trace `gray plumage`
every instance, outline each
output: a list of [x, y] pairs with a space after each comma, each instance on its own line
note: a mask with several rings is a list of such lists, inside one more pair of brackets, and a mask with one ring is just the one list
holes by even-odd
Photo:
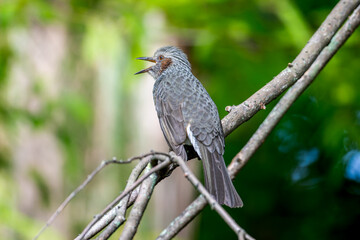
[[223, 131], [217, 108], [215, 104], [201, 83], [191, 72], [191, 66], [185, 54], [179, 49], [173, 46], [169, 46], [158, 49], [155, 53], [153, 57], [137, 58], [157, 63], [155, 65], [137, 73], [148, 72], [155, 80], [153, 91], [154, 102], [161, 128], [168, 144], [174, 152], [185, 160], [187, 160], [187, 156], [184, 145], [190, 142], [202, 160], [204, 169], [205, 181], [205, 185], [208, 190], [220, 204], [224, 204], [231, 207], [241, 207], [243, 204], [233, 185], [226, 168], [223, 157], [225, 144]]

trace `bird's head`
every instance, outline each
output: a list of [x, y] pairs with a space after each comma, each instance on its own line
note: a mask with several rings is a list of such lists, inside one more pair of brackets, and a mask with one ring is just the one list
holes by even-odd
[[157, 50], [154, 55], [153, 57], [140, 57], [136, 59], [148, 61], [155, 63], [155, 65], [140, 71], [134, 74], [146, 73], [145, 72], [149, 73], [152, 77], [156, 79], [166, 70], [174, 66], [182, 66], [191, 69], [191, 66], [188, 60], [186, 55], [183, 51], [176, 47], [172, 46], [166, 46], [168, 47], [163, 47]]

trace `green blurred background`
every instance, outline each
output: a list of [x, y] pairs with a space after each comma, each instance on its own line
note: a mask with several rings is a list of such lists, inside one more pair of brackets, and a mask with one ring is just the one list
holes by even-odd
[[[202, 82], [218, 106], [221, 117], [226, 115], [225, 106], [239, 104], [273, 78], [293, 60], [338, 1], [326, 0], [238, 0], [179, 1], [81, 0], [60, 1], [31, 0], [1, 0], [0, 5], [0, 235], [2, 239], [28, 239], [33, 237], [60, 203], [101, 161], [112, 157], [125, 158], [154, 150], [167, 150], [157, 122], [151, 96], [153, 80], [148, 76], [133, 76], [135, 72], [145, 67], [143, 62], [135, 61], [136, 57], [152, 55], [157, 48], [166, 45], [178, 45], [188, 54], [194, 73]], [[237, 176], [235, 184], [246, 205], [241, 209], [227, 209], [242, 227], [257, 239], [353, 239], [360, 225], [360, 98], [359, 92], [360, 60], [360, 31], [353, 34], [349, 40], [324, 69], [314, 83], [292, 107], [259, 150]], [[133, 165], [127, 166], [113, 166], [101, 173], [68, 207], [40, 239], [71, 239], [120, 192]], [[197, 196], [178, 171], [157, 187], [135, 239], [152, 239]], [[179, 235], [177, 239], [235, 239], [235, 235], [216, 213], [207, 208], [197, 219]], [[247, 141], [275, 104], [274, 102], [226, 138], [225, 157], [227, 164]], [[191, 160], [190, 164], [200, 177], [201, 163]], [[111, 239], [118, 239], [118, 233]]]

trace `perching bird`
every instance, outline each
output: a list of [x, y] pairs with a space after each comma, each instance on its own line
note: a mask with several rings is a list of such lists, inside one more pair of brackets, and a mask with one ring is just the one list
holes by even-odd
[[185, 144], [191, 144], [200, 158], [202, 159], [204, 171], [206, 188], [215, 198], [220, 204], [224, 204], [230, 207], [241, 207], [243, 204], [241, 199], [234, 187], [226, 168], [223, 157], [225, 144], [223, 131], [217, 108], [215, 104], [201, 83], [191, 72], [191, 66], [184, 52], [178, 48], [169, 46], [158, 49], [155, 53], [153, 57], [141, 57], [136, 59], [150, 61], [156, 64], [136, 73], [137, 74], [148, 72], [155, 79], [155, 83], [153, 89], [153, 96], [156, 109], [162, 131], [169, 146], [177, 155], [182, 157], [186, 162], [187, 154], [185, 150]]

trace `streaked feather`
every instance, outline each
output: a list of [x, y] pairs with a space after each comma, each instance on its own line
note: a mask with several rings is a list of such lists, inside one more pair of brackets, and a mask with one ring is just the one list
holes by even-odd
[[187, 160], [187, 155], [183, 145], [185, 141], [187, 136], [185, 131], [181, 109], [173, 111], [170, 107], [168, 103], [159, 99], [155, 99], [155, 103], [160, 124], [163, 133], [168, 144], [175, 153], [180, 156], [185, 160]]

